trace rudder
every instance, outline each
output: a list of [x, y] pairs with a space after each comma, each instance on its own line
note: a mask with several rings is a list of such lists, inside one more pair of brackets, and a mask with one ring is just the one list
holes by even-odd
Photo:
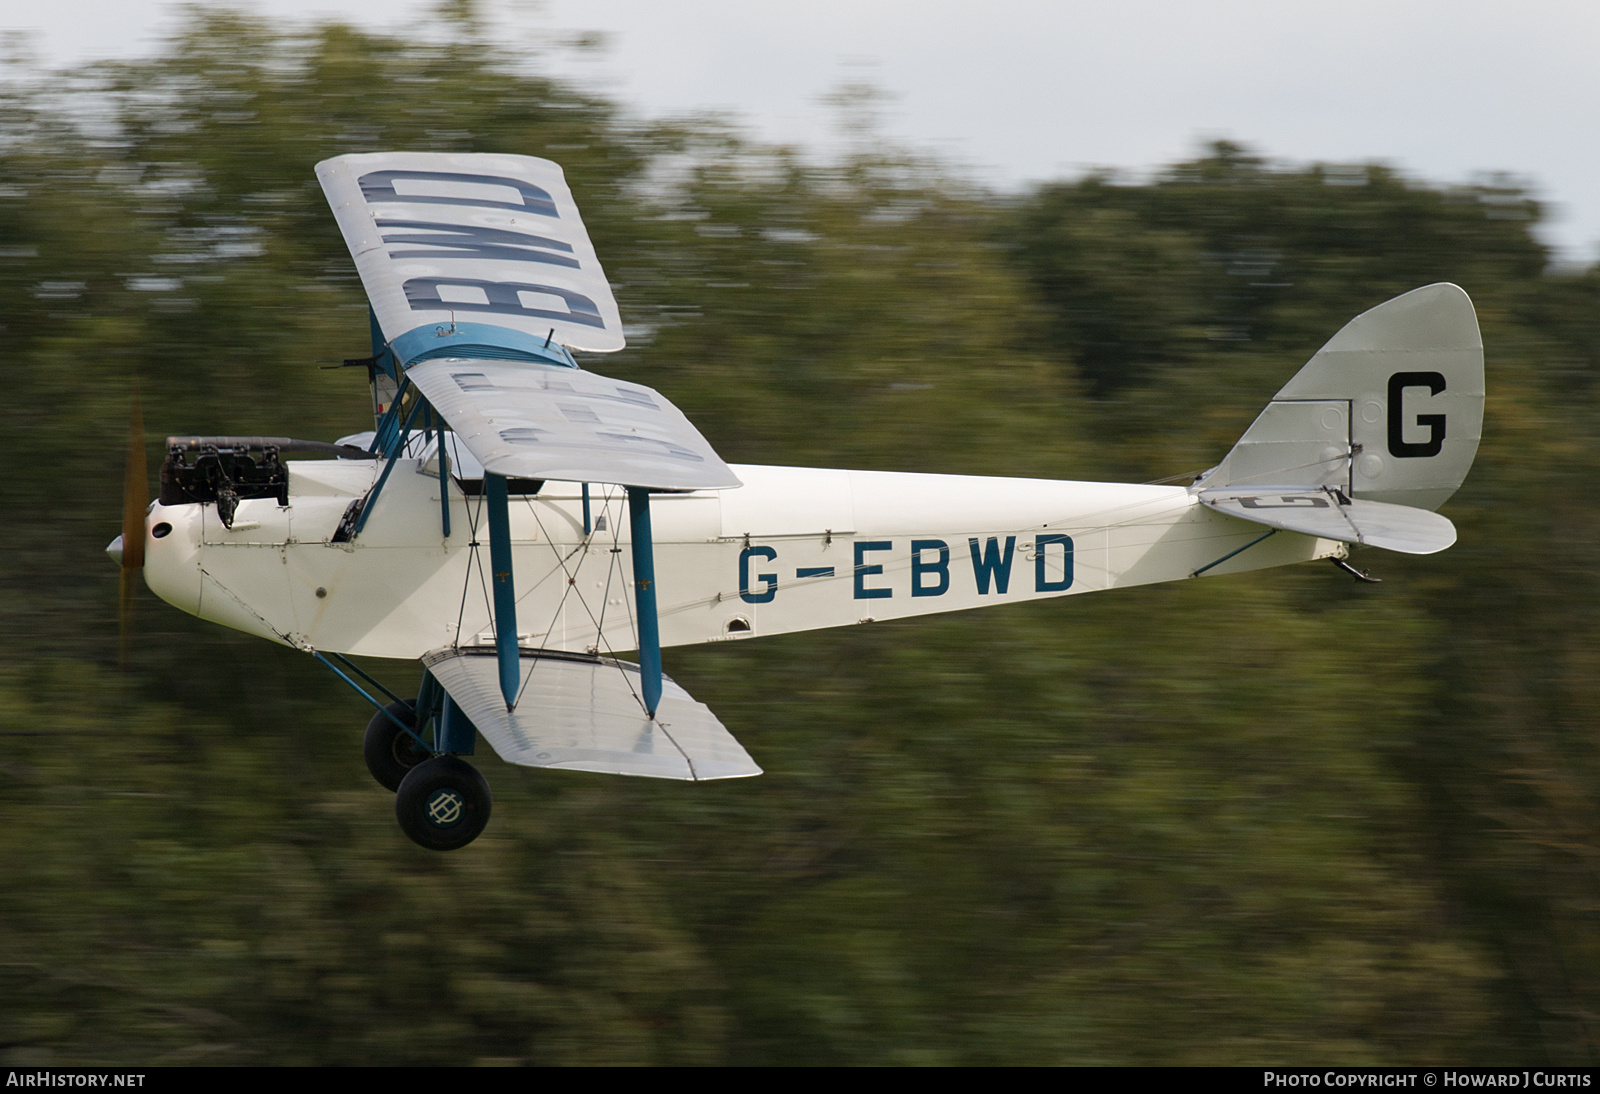
[[1197, 481], [1196, 488], [1281, 486], [1290, 487], [1334, 487], [1363, 499], [1435, 510], [1461, 485], [1474, 459], [1481, 435], [1484, 383], [1482, 343], [1475, 312], [1467, 294], [1455, 284], [1441, 283], [1419, 288], [1362, 313], [1343, 327], [1277, 394], [1222, 462]]

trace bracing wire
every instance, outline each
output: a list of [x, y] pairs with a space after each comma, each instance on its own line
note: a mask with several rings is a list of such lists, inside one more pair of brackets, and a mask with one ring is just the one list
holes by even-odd
[[[478, 504], [476, 510], [464, 497], [464, 506], [469, 526], [469, 556], [464, 575], [464, 581], [453, 647], [459, 649], [465, 608], [470, 592], [474, 567], [478, 570], [481, 589], [487, 610], [491, 602], [488, 589], [483, 579], [483, 570], [478, 533], [482, 516], [483, 495], [479, 494], [477, 500]], [[493, 614], [490, 610], [491, 623], [494, 625]]]
[[[549, 626], [545, 629], [543, 642], [547, 642], [570, 596], [576, 588], [577, 577], [581, 573], [583, 562], [589, 555], [593, 534], [564, 556], [544, 524], [537, 507], [530, 501], [528, 505], [542, 535], [555, 556], [559, 571], [567, 580], [561, 596], [551, 616]], [[596, 630], [596, 649], [603, 647], [613, 661], [617, 660], [605, 633], [604, 618], [615, 567], [620, 565], [620, 548], [612, 553], [598, 618], [580, 591], [576, 598]], [[642, 699], [625, 670], [619, 664], [618, 668], [631, 695], [643, 706]], [[608, 526], [612, 531], [613, 548], [619, 541], [616, 521], [608, 519]], [[524, 676], [517, 698], [518, 702], [531, 680], [531, 672]], [[602, 512], [609, 516], [611, 498], [608, 496]], [[577, 555], [582, 555], [575, 566], [569, 569], [568, 564]], [[540, 585], [558, 570], [551, 570], [539, 583]]]

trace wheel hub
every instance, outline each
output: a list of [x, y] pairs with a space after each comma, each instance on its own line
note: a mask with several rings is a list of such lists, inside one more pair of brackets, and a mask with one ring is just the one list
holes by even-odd
[[465, 809], [465, 800], [461, 794], [451, 788], [442, 788], [434, 793], [428, 800], [425, 809], [426, 817], [431, 824], [440, 828], [449, 828], [460, 822], [463, 817]]

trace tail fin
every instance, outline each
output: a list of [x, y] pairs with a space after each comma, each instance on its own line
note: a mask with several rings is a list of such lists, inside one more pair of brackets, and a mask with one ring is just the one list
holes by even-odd
[[1466, 293], [1454, 284], [1440, 283], [1419, 288], [1362, 313], [1346, 325], [1280, 391], [1224, 459], [1195, 484], [1198, 489], [1275, 487], [1336, 489], [1356, 498], [1435, 510], [1461, 485], [1474, 459], [1481, 435], [1484, 383], [1482, 343], [1474, 309]]

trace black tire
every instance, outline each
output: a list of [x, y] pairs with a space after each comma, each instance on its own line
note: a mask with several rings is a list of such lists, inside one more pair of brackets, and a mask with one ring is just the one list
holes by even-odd
[[432, 758], [414, 767], [401, 783], [396, 796], [396, 815], [401, 828], [409, 838], [424, 848], [446, 852], [466, 846], [481, 833], [489, 820], [492, 800], [487, 780], [475, 767], [455, 755], [446, 754]]
[[[407, 773], [431, 757], [432, 753], [399, 727], [383, 711], [374, 715], [366, 728], [363, 745], [363, 755], [369, 771], [377, 782], [392, 792], [397, 791]], [[415, 702], [401, 699], [384, 708], [410, 728], [415, 729]]]

